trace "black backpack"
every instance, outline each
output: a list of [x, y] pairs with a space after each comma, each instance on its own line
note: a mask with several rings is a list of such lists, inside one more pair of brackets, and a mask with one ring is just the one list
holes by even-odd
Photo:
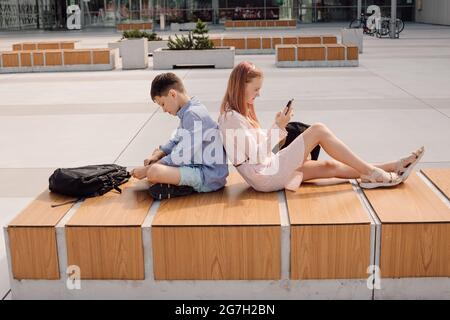
[[62, 168], [56, 169], [49, 179], [49, 187], [50, 191], [64, 195], [79, 198], [85, 198], [98, 196], [102, 195], [111, 190], [114, 189], [121, 193], [120, 185], [125, 183], [129, 180], [130, 175], [126, 168], [115, 164], [106, 164], [102, 165], [92, 165], [74, 168]]

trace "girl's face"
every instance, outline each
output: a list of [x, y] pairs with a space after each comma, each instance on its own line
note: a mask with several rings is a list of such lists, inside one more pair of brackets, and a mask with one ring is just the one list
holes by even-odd
[[261, 77], [256, 77], [258, 78], [253, 78], [250, 82], [246, 84], [245, 93], [245, 99], [248, 104], [252, 104], [253, 105], [256, 98], [260, 96], [260, 90], [262, 86], [263, 82], [263, 78]]

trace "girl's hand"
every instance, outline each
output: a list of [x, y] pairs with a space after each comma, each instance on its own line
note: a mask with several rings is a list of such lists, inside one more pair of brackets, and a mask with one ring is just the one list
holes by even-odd
[[292, 112], [292, 107], [286, 114], [287, 108], [286, 106], [281, 112], [277, 112], [275, 119], [275, 122], [280, 128], [285, 129], [287, 124], [289, 123], [293, 115]]

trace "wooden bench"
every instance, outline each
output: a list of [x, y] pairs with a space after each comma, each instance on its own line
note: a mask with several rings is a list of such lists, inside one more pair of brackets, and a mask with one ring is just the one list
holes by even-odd
[[57, 71], [93, 71], [110, 70], [114, 69], [117, 63], [118, 53], [116, 49], [50, 49], [46, 50], [20, 51], [0, 52], [0, 73], [36, 72]]
[[359, 58], [358, 47], [354, 45], [330, 44], [307, 44], [303, 45], [276, 45], [276, 66], [279, 67], [354, 67], [359, 65]]
[[30, 42], [16, 43], [12, 45], [12, 50], [15, 51], [21, 51], [42, 50], [46, 50], [69, 49], [75, 49], [75, 43], [78, 41], [57, 41], [55, 42]]
[[377, 189], [364, 191], [372, 207], [382, 223], [381, 228], [380, 269], [382, 278], [450, 277], [450, 208], [425, 183], [417, 174], [413, 173], [406, 182], [392, 189]]
[[108, 279], [135, 280], [144, 279], [144, 253], [142, 235], [142, 226], [153, 201], [147, 192], [148, 184], [143, 181], [132, 180], [121, 186], [122, 194], [114, 190], [100, 197], [86, 199], [65, 226], [68, 265], [76, 265], [81, 269], [81, 279]]
[[450, 199], [450, 169], [448, 168], [431, 168], [427, 169], [422, 169], [421, 171], [436, 187], [437, 188], [448, 198], [446, 199]]
[[337, 44], [337, 37], [333, 35], [302, 35], [300, 36], [232, 36], [210, 37], [215, 47], [232, 46], [236, 48], [236, 54], [274, 54], [276, 51], [276, 46], [282, 44]]
[[297, 192], [286, 191], [287, 203], [291, 225], [291, 279], [305, 280], [310, 279], [364, 279], [368, 277], [367, 270], [371, 262], [373, 251], [371, 241], [372, 221], [350, 183], [331, 185], [318, 185], [311, 183], [304, 183]]
[[14, 219], [8, 224], [7, 229], [9, 244], [10, 259], [13, 278], [18, 280], [29, 279], [60, 279], [60, 269], [58, 259], [58, 253], [55, 227], [71, 208], [71, 204], [53, 208], [52, 209], [51, 205], [73, 200], [74, 199], [52, 193], [48, 191], [44, 191], [34, 200]]
[[153, 220], [152, 227], [152, 242], [154, 275], [156, 280], [275, 280], [281, 278], [281, 267], [280, 236], [281, 228], [277, 193], [261, 193], [255, 191], [245, 183], [239, 175], [235, 174], [229, 176], [227, 186], [223, 189], [217, 192], [167, 200], [163, 201]]
[[153, 28], [153, 23], [151, 22], [129, 22], [125, 23], [118, 23], [116, 29], [117, 27], [117, 31], [134, 30], [152, 30]]
[[226, 30], [231, 29], [277, 29], [281, 28], [288, 29], [295, 29], [297, 25], [297, 20], [227, 20], [224, 25]]

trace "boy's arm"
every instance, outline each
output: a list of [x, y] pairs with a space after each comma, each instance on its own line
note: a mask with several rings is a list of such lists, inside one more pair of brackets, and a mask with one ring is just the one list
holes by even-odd
[[[175, 149], [175, 153], [180, 154], [182, 150], [183, 157], [174, 160], [168, 152], [159, 162], [166, 165], [178, 166], [182, 165], [193, 164], [191, 160], [194, 159], [194, 162], [198, 164], [202, 162], [202, 153], [203, 139], [202, 120], [198, 115], [192, 112], [186, 112], [184, 116], [182, 125], [183, 135], [190, 135], [185, 139], [177, 133], [177, 143], [172, 147], [171, 152]], [[160, 147], [161, 151], [166, 151]], [[184, 160], [188, 161], [187, 164]]]
[[166, 144], [162, 145], [159, 146], [159, 150], [161, 150], [165, 155], [169, 155], [177, 144], [178, 144], [180, 140], [180, 136], [178, 134], [178, 129], [174, 137], [169, 140]]
[[161, 149], [157, 148], [152, 153], [148, 158], [144, 160], [144, 166], [148, 166], [149, 165], [157, 162], [166, 155]]

